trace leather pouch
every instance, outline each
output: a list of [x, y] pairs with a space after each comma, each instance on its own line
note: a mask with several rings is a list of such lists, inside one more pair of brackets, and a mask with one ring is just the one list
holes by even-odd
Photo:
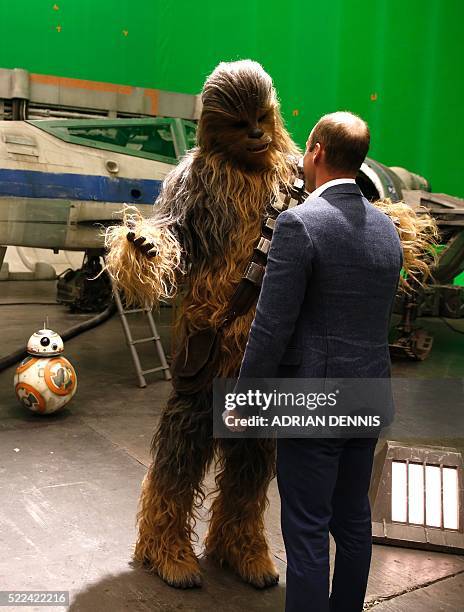
[[172, 382], [176, 391], [183, 394], [191, 394], [199, 392], [211, 383], [214, 377], [215, 372], [220, 351], [220, 332], [212, 328], [206, 328], [189, 334], [186, 341], [182, 343], [182, 347], [176, 354], [171, 365]]

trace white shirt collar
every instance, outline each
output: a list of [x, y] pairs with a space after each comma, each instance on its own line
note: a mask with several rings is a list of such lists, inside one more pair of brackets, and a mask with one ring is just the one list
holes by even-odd
[[355, 179], [349, 178], [339, 178], [333, 179], [328, 181], [321, 185], [313, 191], [310, 195], [310, 197], [318, 197], [328, 188], [336, 185], [349, 183], [350, 184], [356, 184]]

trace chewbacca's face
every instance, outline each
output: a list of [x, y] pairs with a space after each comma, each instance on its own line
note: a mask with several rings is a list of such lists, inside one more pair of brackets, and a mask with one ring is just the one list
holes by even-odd
[[203, 110], [198, 129], [198, 142], [203, 151], [221, 154], [232, 163], [241, 167], [252, 169], [266, 168], [272, 166], [272, 153], [276, 145], [276, 122], [279, 113], [271, 79], [259, 64], [247, 60], [228, 64], [220, 64], [206, 82], [203, 92]]
[[269, 106], [265, 107], [260, 106], [247, 113], [237, 113], [234, 117], [217, 113], [208, 113], [206, 120], [208, 134], [207, 147], [210, 151], [219, 152], [238, 165], [248, 167], [264, 167], [269, 165], [271, 159], [269, 154], [272, 149], [275, 135], [274, 131], [275, 121], [273, 108]]

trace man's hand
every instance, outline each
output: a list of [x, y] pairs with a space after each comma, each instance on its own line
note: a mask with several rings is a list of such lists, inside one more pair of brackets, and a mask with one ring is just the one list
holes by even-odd
[[[248, 428], [244, 425], [239, 421], [246, 420], [241, 415], [234, 410], [226, 410], [222, 414], [223, 421], [227, 428], [232, 432], [243, 432]], [[225, 420], [228, 416], [227, 421]]]
[[142, 236], [135, 238], [135, 234], [134, 229], [135, 225], [133, 221], [129, 220], [128, 219], [127, 224], [129, 230], [126, 236], [128, 241], [132, 243], [135, 247], [138, 250], [149, 258], [153, 258], [158, 255], [158, 251], [154, 248], [154, 244], [150, 242], [146, 242], [146, 238]]

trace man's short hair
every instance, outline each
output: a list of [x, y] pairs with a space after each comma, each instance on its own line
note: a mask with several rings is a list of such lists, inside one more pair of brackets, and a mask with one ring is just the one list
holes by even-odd
[[337, 171], [355, 172], [359, 170], [368, 152], [370, 141], [370, 133], [367, 123], [359, 117], [349, 112], [336, 112], [322, 116], [315, 126], [310, 137], [309, 150], [312, 151], [318, 141], [325, 151], [325, 161], [328, 167]]

